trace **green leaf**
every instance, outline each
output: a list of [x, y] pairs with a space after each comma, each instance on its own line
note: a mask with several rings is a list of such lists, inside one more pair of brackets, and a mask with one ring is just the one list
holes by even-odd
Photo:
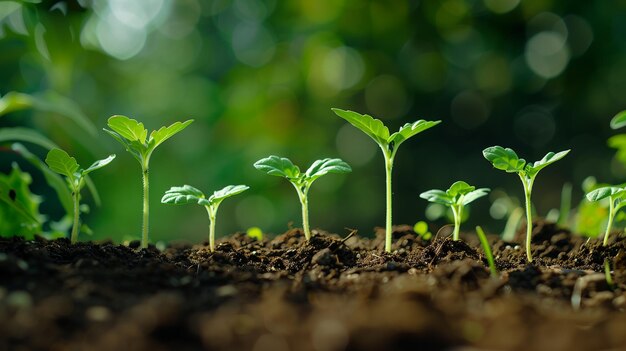
[[523, 171], [526, 161], [523, 159], [518, 158], [517, 154], [510, 148], [504, 148], [500, 146], [492, 146], [494, 147], [489, 147], [483, 150], [483, 155], [486, 159], [492, 163], [494, 167], [498, 169], [503, 170], [509, 173], [515, 173]]
[[56, 144], [49, 139], [38, 132], [32, 129], [26, 128], [17, 127], [13, 128], [0, 128], [0, 142], [15, 141], [27, 142], [32, 143], [38, 145], [47, 149], [58, 148]]
[[622, 195], [626, 192], [626, 189], [618, 187], [610, 186], [605, 186], [607, 187], [602, 187], [594, 190], [586, 194], [586, 198], [590, 201], [594, 202], [599, 201], [606, 198]]
[[75, 176], [75, 172], [80, 168], [75, 158], [72, 157], [64, 151], [58, 148], [54, 148], [48, 152], [45, 162], [53, 171], [66, 176], [70, 179], [73, 180]]
[[381, 146], [385, 146], [388, 144], [390, 136], [388, 128], [384, 125], [382, 121], [374, 118], [370, 115], [357, 113], [357, 112], [332, 108], [332, 111], [340, 117], [344, 119], [357, 128], [369, 136]]
[[399, 131], [392, 134], [388, 139], [388, 144], [393, 144], [394, 149], [397, 149], [400, 144], [411, 137], [435, 126], [442, 122], [440, 121], [431, 121], [419, 120], [412, 123], [407, 123], [401, 127]]
[[288, 158], [283, 158], [273, 155], [268, 157], [261, 159], [254, 163], [254, 167], [259, 170], [264, 172], [270, 175], [284, 177], [290, 179], [298, 179], [301, 175], [299, 167], [295, 166]]
[[149, 144], [151, 144], [151, 147], [154, 148], [184, 129], [194, 121], [193, 119], [182, 122], [176, 122], [171, 125], [167, 127], [161, 127], [160, 129], [151, 132], [149, 140]]
[[223, 200], [227, 198], [241, 193], [249, 189], [249, 186], [243, 185], [229, 185], [215, 192], [209, 197], [209, 201], [212, 205], [220, 203]]
[[453, 197], [449, 195], [444, 191], [435, 189], [421, 193], [419, 196], [427, 201], [447, 206], [450, 206], [454, 204], [454, 201]]
[[7, 114], [14, 111], [17, 111], [29, 108], [33, 106], [33, 96], [26, 94], [12, 91], [6, 94], [0, 98], [0, 116]]
[[119, 134], [113, 131], [106, 129], [102, 129], [106, 132], [111, 136], [117, 141], [124, 146], [125, 150], [130, 153], [135, 158], [141, 163], [143, 158], [143, 153], [146, 149], [146, 147], [138, 141], [130, 141], [126, 139]]
[[204, 193], [198, 189], [189, 185], [184, 185], [181, 187], [172, 187], [168, 190], [165, 193], [161, 200], [161, 203], [168, 204], [194, 204], [209, 205], [208, 201], [205, 197]]
[[107, 157], [107, 158], [95, 161], [93, 164], [86, 169], [82, 171], [82, 174], [85, 175], [93, 171], [103, 167], [107, 165], [114, 160], [116, 156], [117, 155], [113, 154]]
[[0, 236], [13, 236], [17, 235], [25, 237], [27, 239], [32, 239], [35, 234], [41, 233], [41, 222], [45, 219], [39, 212], [39, 206], [41, 202], [41, 197], [31, 193], [29, 186], [32, 181], [30, 174], [22, 171], [16, 163], [13, 163], [11, 172], [7, 175], [0, 173]]
[[143, 123], [141, 123], [134, 119], [129, 118], [125, 116], [118, 115], [114, 115], [108, 119], [108, 125], [113, 131], [117, 133], [121, 136], [129, 141], [136, 141], [141, 144], [145, 144], [147, 136], [148, 131], [144, 127]]
[[461, 202], [463, 206], [467, 205], [472, 202], [479, 198], [483, 197], [489, 193], [490, 189], [486, 188], [481, 188], [474, 190], [464, 195]]
[[547, 166], [561, 159], [567, 155], [571, 150], [567, 150], [556, 153], [550, 152], [545, 155], [541, 160], [537, 161], [533, 164], [529, 163], [526, 167], [527, 172], [531, 177], [537, 174], [541, 170]]
[[449, 196], [453, 198], [459, 195], [464, 195], [470, 192], [475, 190], [475, 186], [471, 186], [467, 183], [463, 181], [458, 181], [454, 183], [450, 186], [450, 187], [446, 192]]
[[310, 181], [312, 181], [320, 177], [329, 173], [335, 173], [339, 174], [344, 173], [348, 173], [352, 171], [351, 167], [347, 163], [342, 160], [338, 158], [327, 158], [320, 160], [316, 160], [308, 169], [305, 174], [305, 178]]
[[626, 110], [620, 112], [613, 117], [610, 123], [610, 125], [612, 129], [618, 129], [623, 127], [626, 126]]

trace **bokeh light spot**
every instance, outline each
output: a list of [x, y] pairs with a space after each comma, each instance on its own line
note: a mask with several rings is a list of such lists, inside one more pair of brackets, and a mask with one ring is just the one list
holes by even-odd
[[344, 160], [353, 166], [360, 166], [364, 165], [372, 160], [376, 154], [376, 144], [367, 136], [349, 124], [345, 123], [339, 130], [336, 137], [336, 143], [339, 156]]
[[519, 4], [521, 0], [484, 0], [485, 6], [491, 11], [498, 14], [503, 14], [511, 11], [516, 8]]
[[271, 60], [275, 51], [275, 41], [273, 35], [264, 27], [256, 23], [244, 22], [240, 22], [235, 28], [232, 34], [232, 46], [236, 57], [240, 62], [253, 67], [258, 67], [262, 66]]
[[525, 51], [525, 58], [528, 65], [535, 74], [547, 79], [553, 78], [561, 74], [565, 69], [569, 61], [570, 55], [565, 39], [560, 33], [547, 31], [536, 34], [527, 43]]

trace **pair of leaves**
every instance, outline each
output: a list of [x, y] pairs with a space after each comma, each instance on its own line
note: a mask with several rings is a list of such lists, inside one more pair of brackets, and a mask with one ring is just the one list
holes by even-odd
[[113, 154], [104, 159], [96, 161], [86, 169], [81, 169], [75, 158], [70, 156], [67, 152], [57, 148], [50, 150], [45, 160], [46, 163], [51, 170], [67, 177], [69, 182], [74, 188], [74, 190], [80, 190], [80, 184], [82, 183], [82, 179], [88, 174], [109, 164], [117, 156]]
[[557, 153], [551, 152], [547, 154], [540, 160], [533, 163], [527, 163], [525, 160], [518, 157], [514, 150], [508, 148], [504, 148], [500, 146], [494, 146], [485, 149], [483, 152], [484, 157], [493, 164], [495, 168], [506, 171], [508, 173], [519, 173], [527, 176], [530, 178], [534, 178], [538, 173], [542, 169], [566, 156], [571, 151], [569, 150], [562, 151]]
[[216, 206], [222, 201], [227, 198], [241, 193], [249, 189], [249, 187], [245, 185], [230, 185], [214, 192], [208, 199], [203, 192], [196, 188], [189, 185], [184, 185], [180, 187], [173, 187], [166, 191], [161, 200], [162, 203], [169, 204], [197, 204], [205, 206]]
[[[626, 199], [626, 188], [622, 187], [612, 186], [605, 186], [596, 189], [586, 194], [586, 197], [589, 201], [594, 202], [602, 200], [606, 198], [609, 198], [614, 201], [617, 200], [621, 203]], [[623, 203], [626, 205], [626, 202]]]
[[108, 125], [111, 130], [103, 129], [108, 133], [116, 140], [124, 146], [138, 161], [143, 162], [147, 161], [155, 148], [167, 140], [187, 127], [194, 120], [188, 120], [184, 122], [176, 122], [167, 127], [161, 127], [160, 129], [152, 131], [148, 138], [148, 133], [143, 124], [134, 119], [119, 115], [116, 115], [109, 118]]
[[429, 121], [421, 120], [411, 123], [407, 123], [398, 130], [400, 131], [390, 134], [388, 127], [385, 126], [382, 121], [366, 114], [362, 114], [352, 111], [334, 108], [331, 110], [340, 117], [344, 119], [370, 137], [384, 150], [394, 156], [394, 154], [400, 144], [411, 137], [439, 124], [442, 121]]
[[420, 197], [430, 202], [436, 203], [447, 206], [464, 206], [487, 194], [491, 190], [487, 188], [481, 188], [477, 189], [474, 187], [463, 181], [454, 182], [449, 189], [445, 191], [436, 189], [431, 190], [421, 193]]
[[254, 163], [255, 168], [270, 175], [278, 176], [286, 178], [296, 185], [305, 185], [310, 186], [314, 180], [324, 175], [331, 173], [348, 173], [352, 171], [351, 167], [345, 162], [337, 158], [328, 158], [317, 160], [309, 167], [305, 173], [301, 173], [299, 167], [295, 165], [287, 158], [273, 155], [262, 159]]

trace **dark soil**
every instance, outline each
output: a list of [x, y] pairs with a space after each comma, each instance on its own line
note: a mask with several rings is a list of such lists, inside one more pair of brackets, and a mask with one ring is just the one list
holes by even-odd
[[[325, 233], [317, 234], [307, 243], [299, 230], [292, 230], [269, 241], [258, 242], [239, 233], [221, 242], [213, 254], [206, 245], [173, 245], [161, 252], [154, 248], [138, 250], [109, 243], [80, 243], [72, 246], [66, 239], [25, 241], [18, 238], [0, 239], [0, 350], [270, 350], [274, 351], [395, 350], [626, 350], [626, 239], [616, 239], [606, 248], [543, 221], [534, 226], [533, 264], [527, 264], [522, 243], [504, 243], [492, 237], [495, 258], [502, 275], [492, 278], [474, 234], [456, 242], [441, 236], [430, 242], [421, 241], [407, 226], [395, 227], [393, 254], [383, 253], [382, 230], [375, 239], [352, 237], [347, 240]], [[605, 258], [614, 270], [613, 286], [609, 286], [603, 274]]]

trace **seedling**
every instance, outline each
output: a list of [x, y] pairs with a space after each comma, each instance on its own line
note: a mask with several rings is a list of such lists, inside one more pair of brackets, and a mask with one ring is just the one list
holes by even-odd
[[476, 188], [463, 181], [454, 182], [449, 189], [445, 191], [436, 189], [431, 190], [421, 193], [420, 197], [430, 202], [437, 203], [451, 208], [454, 218], [454, 223], [453, 240], [459, 240], [459, 235], [463, 212], [464, 207], [475, 200], [488, 194], [491, 189], [485, 188], [476, 189]]
[[116, 115], [109, 118], [108, 126], [113, 130], [103, 129], [123, 146], [140, 164], [142, 169], [143, 185], [143, 217], [141, 247], [148, 248], [149, 220], [149, 164], [152, 153], [162, 143], [187, 127], [194, 120], [188, 120], [184, 122], [176, 122], [168, 127], [161, 127], [160, 129], [152, 131], [148, 138], [148, 133], [143, 124], [134, 119], [131, 119], [125, 116]]
[[433, 235], [432, 234], [429, 230], [428, 225], [425, 221], [418, 221], [414, 226], [413, 228], [414, 232], [424, 240], [427, 241], [431, 240]]
[[594, 190], [586, 194], [586, 198], [590, 201], [594, 202], [609, 198], [609, 215], [606, 230], [603, 241], [603, 246], [607, 246], [608, 242], [608, 239], [616, 213], [626, 205], [626, 188], [611, 186], [606, 186]]
[[398, 132], [390, 134], [388, 127], [385, 126], [382, 121], [374, 118], [366, 114], [360, 114], [356, 112], [333, 108], [332, 110], [340, 117], [344, 119], [373, 139], [379, 146], [383, 153], [385, 162], [386, 178], [386, 224], [385, 228], [386, 232], [385, 251], [391, 252], [392, 236], [392, 170], [395, 156], [400, 144], [411, 137], [420, 133], [440, 123], [442, 121], [431, 121], [419, 120], [415, 122], [406, 124], [400, 128]]
[[492, 277], [498, 277], [498, 272], [494, 260], [493, 255], [486, 236], [484, 232], [480, 226], [476, 226], [476, 232], [482, 247], [485, 252], [485, 256], [486, 256]]
[[540, 160], [533, 163], [527, 163], [524, 159], [520, 159], [512, 149], [499, 146], [495, 146], [484, 149], [483, 153], [484, 157], [493, 164], [495, 168], [502, 170], [508, 173], [516, 173], [519, 177], [523, 185], [525, 198], [527, 226], [526, 241], [526, 250], [528, 261], [532, 263], [531, 247], [532, 225], [532, 213], [531, 194], [533, 185], [536, 177], [540, 170], [566, 156], [571, 150], [562, 151], [557, 153], [551, 152], [547, 154]]
[[270, 175], [283, 177], [289, 180], [296, 190], [301, 204], [303, 227], [305, 237], [308, 241], [311, 236], [309, 224], [308, 203], [308, 192], [313, 182], [320, 177], [329, 173], [347, 173], [351, 172], [351, 167], [345, 162], [337, 158], [327, 158], [315, 161], [307, 170], [305, 173], [301, 173], [299, 167], [295, 165], [287, 158], [283, 158], [273, 155], [262, 159], [253, 164], [255, 168]]
[[181, 187], [173, 187], [166, 191], [161, 200], [163, 204], [198, 204], [205, 207], [209, 216], [210, 223], [209, 230], [209, 243], [211, 252], [215, 251], [215, 227], [217, 210], [222, 201], [227, 198], [242, 193], [250, 188], [245, 185], [229, 185], [220, 190], [214, 192], [208, 199], [203, 192], [189, 185], [184, 185]]
[[70, 237], [72, 243], [76, 243], [79, 234], [80, 200], [80, 192], [84, 186], [86, 175], [94, 171], [107, 165], [117, 156], [113, 154], [104, 159], [96, 161], [92, 165], [85, 169], [81, 169], [75, 158], [70, 156], [64, 151], [58, 148], [54, 148], [48, 152], [45, 162], [51, 170], [65, 176], [67, 185], [71, 192], [73, 204], [73, 224]]

